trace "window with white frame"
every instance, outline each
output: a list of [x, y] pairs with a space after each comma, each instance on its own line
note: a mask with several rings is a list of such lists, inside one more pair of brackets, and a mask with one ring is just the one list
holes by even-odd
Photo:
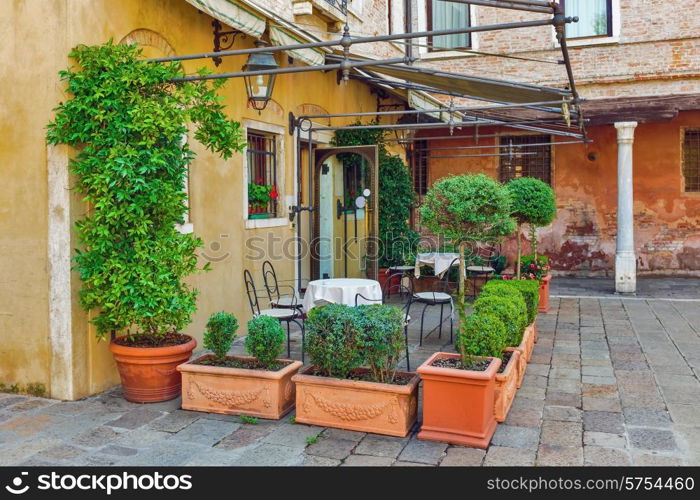
[[[470, 5], [465, 3], [449, 1], [450, 0], [425, 0], [427, 23], [427, 29], [430, 31], [463, 28], [470, 26]], [[469, 33], [457, 34], [434, 36], [428, 37], [429, 51], [439, 51], [471, 47], [471, 38]]]
[[567, 16], [580, 18], [578, 22], [567, 24], [566, 29], [567, 38], [576, 39], [606, 37], [612, 37], [614, 34], [613, 19], [613, 7], [614, 0], [560, 0], [564, 7]]
[[278, 203], [280, 194], [278, 180], [278, 158], [277, 143], [278, 135], [249, 129], [247, 135], [247, 144], [248, 192], [248, 219], [273, 218], [278, 216]]

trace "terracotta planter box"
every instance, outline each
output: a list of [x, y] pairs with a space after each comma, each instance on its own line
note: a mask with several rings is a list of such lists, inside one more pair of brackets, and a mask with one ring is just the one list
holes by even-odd
[[165, 401], [176, 398], [181, 393], [181, 374], [176, 370], [177, 366], [188, 360], [197, 344], [195, 340], [191, 338], [187, 343], [174, 346], [147, 348], [123, 346], [114, 342], [125, 337], [119, 337], [110, 343], [109, 347], [114, 357], [121, 379], [124, 397], [129, 401], [140, 403], [149, 403]]
[[495, 418], [498, 423], [505, 421], [517, 391], [520, 374], [520, 353], [516, 348], [508, 347], [505, 351], [513, 352], [503, 372], [496, 374], [495, 403]]
[[417, 369], [423, 382], [423, 423], [417, 438], [425, 440], [437, 441], [458, 445], [482, 448], [486, 449], [497, 426], [494, 412], [496, 381], [496, 374], [501, 364], [501, 360], [493, 357], [489, 366], [485, 371], [474, 371], [453, 369], [430, 366], [437, 358], [459, 358], [458, 354], [438, 352], [433, 355]]
[[517, 387], [520, 388], [524, 377], [527, 365], [531, 357], [532, 351], [534, 347], [534, 323], [527, 326], [523, 334], [523, 337], [520, 345], [514, 348], [520, 352], [519, 361], [519, 370]]
[[549, 275], [544, 276], [540, 282], [539, 295], [539, 299], [538, 312], [547, 312], [549, 308], [549, 285], [552, 278], [552, 274], [547, 274]]
[[296, 385], [296, 421], [301, 423], [402, 437], [406, 436], [416, 421], [417, 412], [419, 377], [414, 373], [397, 372], [413, 377], [407, 385], [396, 385], [309, 375], [315, 367], [310, 366], [292, 378]]
[[[182, 409], [236, 415], [240, 414], [270, 419], [279, 419], [294, 407], [295, 399], [295, 388], [292, 378], [302, 366], [301, 362], [293, 361], [278, 371], [273, 371], [198, 365], [193, 363], [206, 355], [176, 367], [183, 377], [182, 394]], [[239, 359], [255, 359], [247, 356], [235, 356]]]

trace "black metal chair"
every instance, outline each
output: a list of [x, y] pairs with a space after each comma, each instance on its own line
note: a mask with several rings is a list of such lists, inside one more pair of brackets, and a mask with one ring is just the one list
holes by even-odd
[[244, 272], [244, 279], [249, 302], [253, 316], [269, 316], [277, 319], [280, 323], [285, 322], [287, 329], [287, 342], [288, 352], [287, 357], [291, 356], [291, 339], [290, 324], [294, 323], [300, 328], [302, 336], [302, 363], [304, 360], [304, 340], [305, 330], [303, 322], [303, 315], [300, 309], [296, 307], [296, 301], [292, 301], [289, 308], [273, 307], [271, 303], [270, 308], [260, 309], [260, 300], [254, 281], [250, 272], [246, 269]]
[[420, 339], [418, 344], [422, 346], [424, 326], [424, 319], [427, 308], [431, 306], [440, 306], [440, 315], [439, 332], [438, 337], [441, 339], [444, 309], [445, 304], [450, 306], [450, 342], [453, 342], [454, 306], [453, 296], [449, 293], [453, 290], [456, 283], [455, 281], [450, 281], [451, 272], [455, 265], [459, 264], [459, 258], [452, 260], [449, 268], [445, 272], [443, 278], [437, 282], [436, 290], [423, 292], [414, 292], [412, 295], [412, 302], [417, 303], [424, 304], [421, 316]]
[[466, 266], [466, 275], [472, 286], [472, 292], [470, 296], [471, 300], [475, 300], [477, 295], [477, 282], [479, 279], [483, 280], [483, 285], [492, 277], [495, 272], [494, 266], [492, 268], [493, 259], [496, 254], [497, 250], [494, 246], [477, 244], [473, 257], [474, 257], [481, 262], [478, 264]]
[[[375, 299], [369, 298], [358, 292], [355, 297], [355, 306], [359, 305], [360, 298], [366, 302], [400, 306], [404, 311], [404, 328], [405, 350], [407, 371], [410, 371], [410, 361], [408, 335], [408, 327], [411, 319], [409, 314], [413, 296], [412, 281], [409, 281], [409, 286], [407, 287], [400, 280], [397, 284], [392, 283], [391, 277], [387, 277], [382, 288], [382, 299]], [[401, 302], [395, 303], [387, 302], [387, 298], [390, 298], [393, 291], [401, 298], [406, 297], [406, 302], [402, 304]]]
[[[274, 267], [270, 261], [267, 260], [263, 262], [262, 271], [264, 285], [272, 308], [295, 309], [301, 310], [303, 306], [301, 297], [298, 296], [294, 287], [290, 285], [280, 285], [276, 275]], [[288, 295], [282, 294], [280, 291], [284, 287], [292, 292]]]

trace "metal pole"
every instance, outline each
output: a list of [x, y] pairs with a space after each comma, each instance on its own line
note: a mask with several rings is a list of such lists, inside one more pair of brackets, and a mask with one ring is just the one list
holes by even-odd
[[[413, 31], [412, 0], [404, 0], [404, 30], [406, 34], [411, 34]], [[406, 50], [406, 54], [409, 59], [413, 59], [413, 39], [408, 38], [407, 41]], [[392, 0], [387, 0], [390, 2]]]
[[[529, 103], [500, 105], [496, 106], [481, 106], [477, 107], [457, 106], [450, 108], [440, 108], [417, 110], [401, 110], [374, 112], [338, 113], [310, 115], [299, 117], [301, 119], [318, 119], [333, 118], [350, 117], [373, 116], [378, 115], [413, 114], [446, 112], [450, 113], [464, 111], [495, 111], [495, 110], [516, 108], [539, 105], [552, 105], [561, 104], [563, 101], [542, 101]], [[561, 112], [560, 108], [559, 110], [551, 112]]]
[[[303, 205], [302, 192], [302, 175], [301, 142], [300, 138], [301, 130], [295, 126], [295, 137], [297, 161], [296, 169], [297, 181], [297, 209]], [[299, 294], [301, 294], [302, 282], [302, 220], [301, 222], [302, 213], [298, 210], [296, 211], [297, 237], [297, 285]]]
[[[489, 149], [494, 148], [498, 149], [502, 148], [511, 147], [520, 149], [538, 146], [564, 145], [577, 144], [582, 144], [584, 141], [565, 141], [557, 142], [549, 141], [551, 142], [546, 142], [527, 144], [513, 144], [515, 145], [503, 144], [480, 145], [468, 146], [436, 147], [430, 147], [430, 151], [451, 150], [460, 150], [483, 149]], [[467, 136], [462, 136], [466, 139], [471, 139]]]
[[[388, 138], [384, 139], [384, 142], [405, 142], [405, 143], [421, 141], [430, 141], [432, 140], [439, 141], [474, 139], [474, 135], [452, 135], [448, 136], [418, 136], [410, 138]], [[485, 134], [483, 135], [478, 135], [477, 139], [500, 137], [505, 134]], [[587, 139], [581, 138], [580, 141], [571, 141], [577, 143], [579, 142], [585, 144], [593, 143], [592, 139]], [[561, 143], [552, 143], [556, 145]]]
[[[477, 154], [455, 155], [445, 155], [435, 156], [429, 155], [428, 159], [458, 158], [481, 157], [497, 157], [512, 156], [512, 153], [489, 153], [485, 154]], [[538, 153], [532, 152], [522, 152], [517, 155], [535, 155]]]
[[366, 37], [345, 37], [335, 40], [286, 45], [262, 47], [215, 52], [211, 52], [150, 59], [145, 59], [144, 62], [166, 62], [243, 55], [261, 52], [274, 52], [312, 48], [318, 48], [338, 46], [349, 46], [356, 44], [379, 42], [427, 37], [470, 33], [544, 26], [554, 24], [554, 19], [546, 19], [489, 25], [440, 30], [427, 31]]
[[[318, 66], [307, 66], [280, 68], [265, 70], [247, 71], [202, 75], [197, 75], [174, 78], [169, 81], [173, 82], [194, 81], [228, 78], [263, 75], [273, 75], [318, 71], [326, 71], [338, 69], [350, 68], [376, 65], [377, 61], [363, 61], [355, 62], [346, 61], [336, 64], [330, 64]], [[383, 64], [389, 65], [403, 63], [407, 63], [407, 57], [383, 60]]]
[[522, 123], [533, 123], [532, 121], [520, 122], [505, 122], [496, 120], [486, 121], [475, 121], [468, 122], [442, 123], [397, 124], [364, 125], [354, 126], [332, 126], [316, 127], [312, 130], [319, 131], [352, 130], [369, 129], [431, 129], [451, 127], [452, 128], [469, 128], [475, 126], [500, 126], [538, 132], [575, 138], [579, 139], [582, 138], [581, 134], [526, 125]]
[[540, 13], [552, 14], [554, 10], [552, 6], [542, 6], [535, 4], [515, 2], [511, 0], [452, 0], [453, 2], [458, 3], [479, 5], [488, 7], [492, 7]]

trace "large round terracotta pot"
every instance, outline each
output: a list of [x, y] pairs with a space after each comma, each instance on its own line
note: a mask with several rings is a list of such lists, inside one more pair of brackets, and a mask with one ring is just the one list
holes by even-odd
[[110, 343], [110, 347], [117, 365], [122, 383], [124, 397], [131, 402], [148, 403], [166, 401], [176, 398], [181, 393], [181, 373], [176, 370], [177, 366], [189, 360], [197, 344], [195, 340], [190, 337], [188, 342], [174, 346], [148, 348], [123, 346], [114, 342], [125, 337], [120, 337]]

